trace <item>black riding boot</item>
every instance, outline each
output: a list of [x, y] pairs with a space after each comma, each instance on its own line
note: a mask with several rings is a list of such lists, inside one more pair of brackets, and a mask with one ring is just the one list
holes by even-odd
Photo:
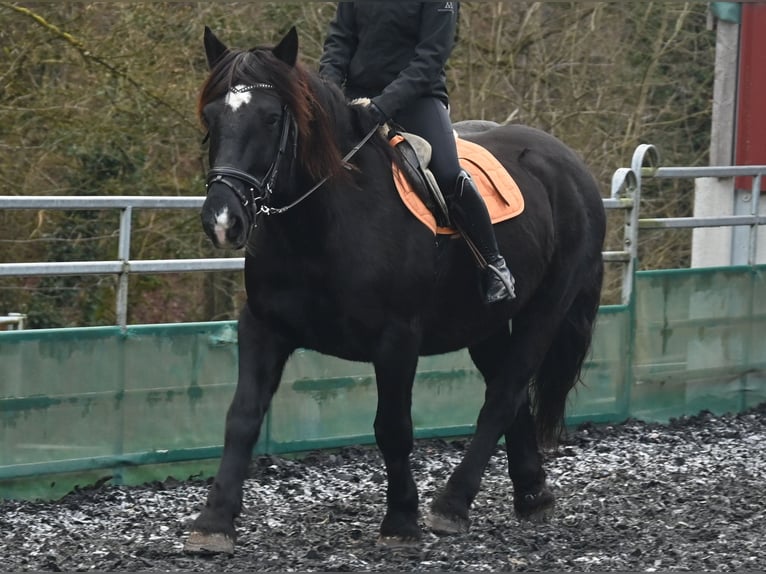
[[499, 251], [491, 221], [484, 201], [469, 174], [462, 169], [456, 181], [456, 188], [449, 206], [450, 216], [466, 240], [480, 255], [477, 260], [483, 259], [486, 264], [482, 264], [482, 282], [487, 304], [515, 299], [514, 279]]

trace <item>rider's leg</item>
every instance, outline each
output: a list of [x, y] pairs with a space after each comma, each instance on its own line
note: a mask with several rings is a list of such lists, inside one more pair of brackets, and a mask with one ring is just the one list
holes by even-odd
[[393, 120], [406, 130], [421, 136], [431, 143], [433, 149], [430, 167], [440, 188], [445, 196], [451, 217], [469, 242], [475, 246], [485, 263], [483, 267], [483, 281], [486, 302], [490, 303], [514, 299], [513, 286], [514, 280], [499, 250], [487, 208], [469, 174], [460, 168], [457, 151], [448, 110], [441, 100], [432, 97], [420, 98], [405, 111], [397, 114]]
[[485, 294], [485, 302], [490, 303], [515, 299], [514, 286], [514, 279], [507, 267], [505, 260], [499, 251], [495, 235], [485, 203], [469, 174], [462, 169], [457, 178], [454, 193], [448, 202], [450, 216], [467, 238], [474, 245], [485, 261], [482, 280]]

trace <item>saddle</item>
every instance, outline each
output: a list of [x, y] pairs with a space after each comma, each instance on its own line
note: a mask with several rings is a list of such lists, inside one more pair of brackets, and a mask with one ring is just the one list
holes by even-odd
[[[431, 157], [431, 145], [422, 137], [406, 132], [397, 132], [388, 141], [400, 153], [401, 167], [394, 162], [392, 166], [394, 182], [403, 202], [414, 216], [435, 234], [452, 235], [458, 233], [450, 224], [448, 209], [444, 196], [439, 188], [433, 175], [427, 167]], [[493, 224], [513, 218], [523, 212], [524, 200], [520, 190], [514, 179], [493, 155], [483, 147], [455, 135], [460, 164], [472, 177], [486, 204]]]

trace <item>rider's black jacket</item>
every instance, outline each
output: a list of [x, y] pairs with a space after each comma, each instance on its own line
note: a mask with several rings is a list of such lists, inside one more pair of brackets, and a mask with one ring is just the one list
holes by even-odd
[[357, 2], [339, 2], [325, 41], [319, 68], [320, 75], [343, 87], [348, 98], [369, 97], [388, 117], [393, 116], [410, 102], [421, 96], [434, 96], [447, 103], [447, 91], [444, 67], [455, 41], [459, 2], [416, 2], [388, 1], [374, 2], [361, 0]]

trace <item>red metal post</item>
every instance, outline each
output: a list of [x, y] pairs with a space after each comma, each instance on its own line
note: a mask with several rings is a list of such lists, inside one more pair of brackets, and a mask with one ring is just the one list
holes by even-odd
[[[735, 161], [736, 165], [766, 165], [766, 2], [742, 3], [740, 48]], [[752, 177], [737, 178], [736, 185], [737, 189], [750, 189], [752, 185]], [[766, 191], [766, 180], [763, 180], [762, 191]]]

